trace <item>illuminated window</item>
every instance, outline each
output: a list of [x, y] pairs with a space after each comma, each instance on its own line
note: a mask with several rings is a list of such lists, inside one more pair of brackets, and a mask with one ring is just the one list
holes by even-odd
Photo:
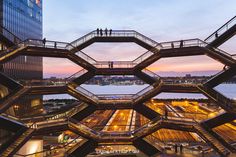
[[41, 2], [40, 1], [40, 0], [36, 0], [36, 3], [39, 7]]
[[35, 99], [31, 101], [31, 107], [39, 106], [40, 104], [40, 100], [39, 99]]

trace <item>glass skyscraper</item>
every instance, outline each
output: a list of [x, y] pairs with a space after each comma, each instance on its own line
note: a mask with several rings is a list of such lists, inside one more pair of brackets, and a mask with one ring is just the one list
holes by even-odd
[[[42, 0], [0, 0], [0, 24], [1, 26], [0, 31], [2, 35], [12, 42], [16, 42], [15, 38], [12, 38], [12, 34], [16, 36], [22, 41], [28, 39], [42, 39]], [[21, 56], [9, 62], [2, 65], [0, 70], [10, 77], [16, 80], [23, 80], [42, 79], [42, 72], [43, 68], [42, 63], [42, 58], [40, 57]], [[29, 96], [31, 97], [26, 97], [21, 100], [19, 104], [24, 104], [20, 106], [20, 110], [17, 106], [18, 111], [14, 111], [14, 114], [18, 115], [22, 115], [24, 113], [30, 113], [35, 114], [35, 112], [39, 112], [41, 107], [41, 96]], [[0, 41], [0, 48], [4, 49], [10, 46], [2, 41]]]

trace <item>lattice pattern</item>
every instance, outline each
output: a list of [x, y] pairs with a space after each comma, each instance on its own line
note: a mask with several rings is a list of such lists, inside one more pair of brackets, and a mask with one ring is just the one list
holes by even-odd
[[[2, 156], [11, 156], [34, 134], [44, 133], [50, 130], [64, 130], [69, 129], [86, 139], [88, 142], [83, 142], [80, 146], [76, 145], [74, 149], [69, 151], [72, 154], [78, 152], [86, 152], [85, 155], [95, 149], [99, 143], [103, 143], [122, 142], [132, 144], [149, 156], [153, 155], [162, 151], [159, 146], [154, 146], [154, 143], [149, 140], [147, 136], [162, 128], [181, 130], [196, 132], [216, 150], [220, 154], [225, 156], [235, 149], [214, 133], [211, 128], [218, 126], [216, 120], [221, 119], [217, 117], [202, 122], [198, 122], [192, 119], [180, 118], [166, 119], [151, 109], [144, 105], [145, 102], [162, 92], [170, 92], [175, 91], [182, 92], [199, 93], [203, 94], [213, 101], [225, 110], [224, 116], [231, 115], [230, 121], [235, 120], [236, 108], [236, 102], [224, 96], [213, 89], [217, 85], [236, 74], [236, 61], [231, 55], [215, 47], [219, 46], [220, 40], [226, 33], [228, 34], [221, 43], [233, 36], [235, 29], [235, 24], [222, 34], [217, 34], [216, 39], [208, 43], [199, 39], [195, 39], [158, 43], [151, 39], [135, 31], [131, 30], [124, 31], [120, 30], [113, 30], [111, 34], [101, 36], [96, 30], [86, 35], [71, 43], [51, 41], [35, 40], [30, 39], [20, 43], [0, 53], [0, 64], [4, 63], [20, 55], [67, 58], [80, 66], [84, 69], [68, 78], [69, 83], [62, 85], [50, 85], [34, 86], [30, 84], [22, 85], [18, 83], [14, 82], [17, 86], [14, 93], [1, 100], [0, 111], [4, 117], [8, 115], [3, 114], [12, 104], [17, 99], [26, 94], [51, 94], [68, 93], [81, 101], [81, 104], [69, 110], [61, 117], [56, 116], [55, 120], [32, 124], [32, 126], [23, 126], [27, 130], [18, 139], [19, 145], [9, 145], [8, 149], [2, 152]], [[222, 63], [227, 66], [223, 71], [216, 75], [204, 84], [169, 84], [163, 81], [161, 77], [150, 71], [145, 68], [161, 58], [181, 56], [192, 56], [195, 55], [206, 55]], [[151, 120], [149, 123], [133, 131], [122, 133], [111, 133], [100, 131], [96, 131], [80, 123], [81, 120], [98, 110], [107, 110], [110, 109], [133, 109], [142, 114], [146, 117]], [[134, 75], [151, 85], [137, 93], [132, 95], [118, 95], [115, 97], [106, 96], [100, 97], [81, 87], [84, 82], [96, 75]], [[108, 61], [98, 61], [80, 51], [94, 42], [134, 42], [148, 50], [147, 52], [132, 61], [114, 61], [111, 69]], [[8, 80], [10, 86], [13, 80], [12, 80], [1, 74], [1, 80]], [[50, 116], [39, 117], [41, 121], [54, 118]], [[145, 151], [144, 147], [157, 151]], [[87, 148], [87, 145], [92, 145], [91, 150]], [[222, 123], [227, 123], [227, 120]], [[214, 125], [211, 125], [213, 121]]]

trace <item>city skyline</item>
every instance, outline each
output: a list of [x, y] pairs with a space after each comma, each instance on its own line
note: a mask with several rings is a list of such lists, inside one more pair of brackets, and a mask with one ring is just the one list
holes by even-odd
[[[221, 0], [213, 1], [214, 0], [209, 0], [203, 3], [198, 1], [167, 1], [163, 2], [157, 1], [151, 1], [148, 3], [140, 1], [130, 1], [118, 4], [110, 2], [106, 0], [100, 1], [92, 1], [88, 4], [83, 1], [71, 1], [71, 3], [59, 2], [54, 0], [50, 1], [46, 1], [43, 3], [44, 15], [44, 36], [49, 40], [54, 40], [70, 42], [98, 28], [127, 29], [133, 29], [159, 42], [185, 39], [196, 38], [204, 39], [217, 29], [224, 23], [235, 15], [236, 11], [234, 11], [233, 7], [236, 2], [232, 1], [225, 2]], [[162, 65], [157, 61], [158, 66], [154, 65], [148, 68], [154, 71], [162, 73], [166, 71], [163, 75], [169, 75], [172, 71], [178, 73], [198, 73], [198, 75], [203, 75], [207, 74], [212, 75], [212, 71], [218, 71], [222, 70], [223, 66], [207, 57], [193, 57], [191, 58], [186, 57], [182, 58], [172, 58], [166, 63], [161, 61]], [[128, 44], [122, 47], [122, 49], [116, 49], [121, 46], [118, 44], [94, 44], [82, 51], [96, 58], [106, 60], [114, 60], [113, 58], [120, 60], [130, 60], [147, 51], [144, 49], [139, 47], [134, 44]], [[67, 76], [81, 70], [71, 62], [63, 60], [44, 58], [44, 63], [44, 75], [45, 77], [52, 76]], [[220, 47], [227, 52], [234, 53], [233, 49], [235, 48], [233, 43], [236, 39], [232, 38]], [[183, 63], [177, 68], [172, 68], [177, 63], [181, 62], [181, 60], [185, 60], [185, 67]], [[196, 63], [199, 61], [204, 62], [204, 64]], [[219, 9], [224, 12], [219, 13]], [[61, 64], [58, 65], [59, 60]], [[166, 65], [172, 65], [167, 67]]]

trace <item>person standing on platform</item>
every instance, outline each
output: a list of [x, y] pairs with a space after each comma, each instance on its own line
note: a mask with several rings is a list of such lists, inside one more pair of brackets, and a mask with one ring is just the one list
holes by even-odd
[[100, 29], [100, 36], [103, 36], [103, 31], [104, 30]]
[[42, 41], [44, 48], [46, 44], [46, 39], [45, 37]]
[[184, 47], [183, 46], [183, 40], [181, 40], [180, 43], [180, 48]]
[[178, 151], [178, 145], [176, 143], [174, 147], [175, 149], [175, 153], [179, 152]]
[[184, 145], [180, 144], [180, 151], [182, 154], [183, 150], [183, 146]]
[[108, 34], [108, 29], [106, 27], [105, 32], [106, 37]]
[[113, 68], [113, 61], [111, 61], [111, 68]]
[[111, 37], [112, 33], [112, 29], [109, 30], [109, 34]]
[[99, 28], [97, 28], [97, 36], [99, 36]]
[[218, 32], [215, 33], [215, 38], [218, 38]]
[[171, 42], [171, 47], [174, 48], [174, 44], [175, 43]]
[[165, 119], [168, 119], [168, 111], [166, 107], [165, 110]]

